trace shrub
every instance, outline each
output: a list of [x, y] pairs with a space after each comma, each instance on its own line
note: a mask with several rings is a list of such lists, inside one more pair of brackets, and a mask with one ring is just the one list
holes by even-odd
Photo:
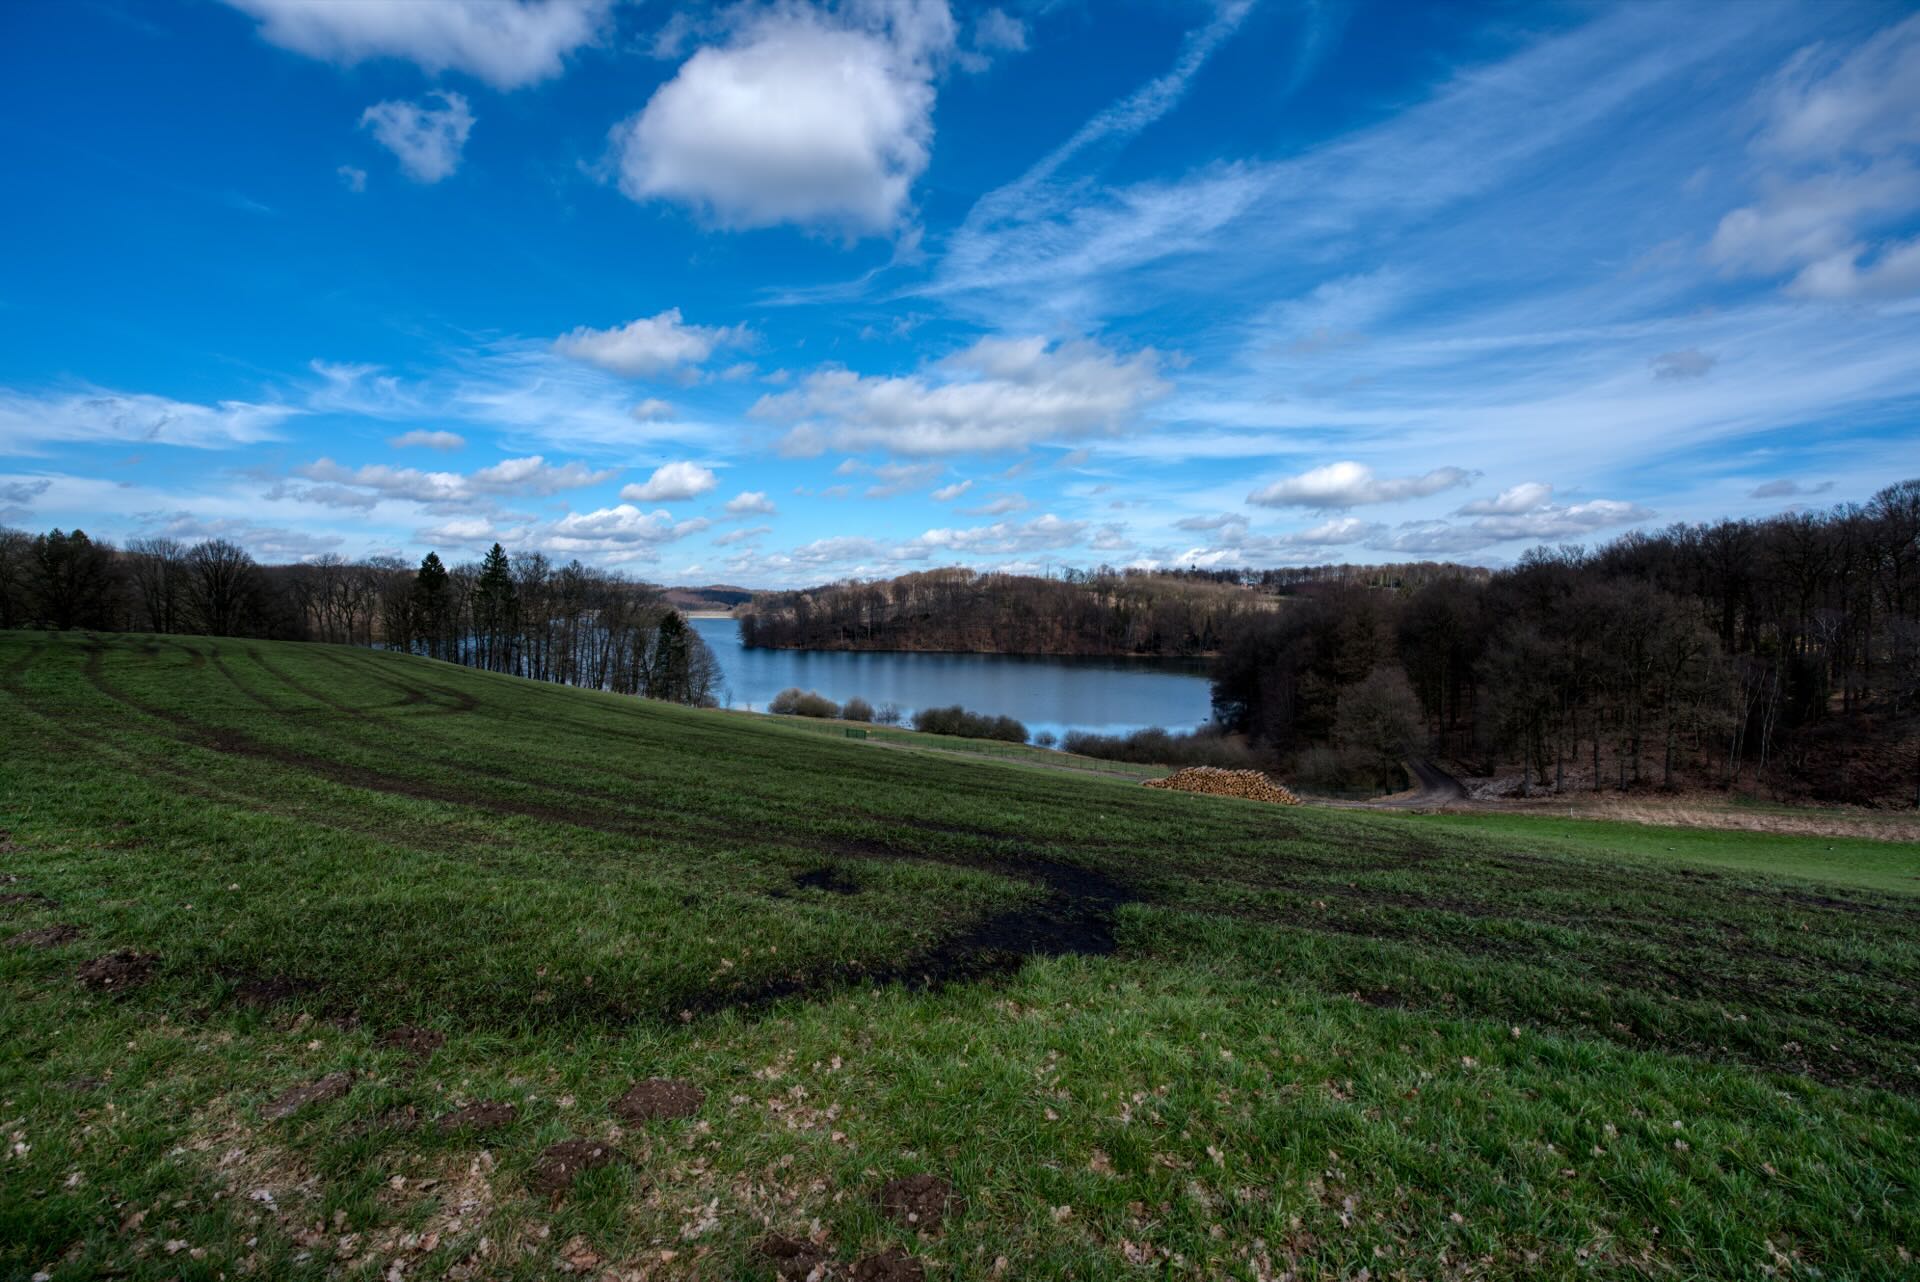
[[896, 704], [889, 702], [882, 704], [875, 714], [874, 720], [878, 723], [884, 725], [899, 725], [903, 719], [902, 711]]
[[1174, 734], [1159, 728], [1148, 728], [1123, 736], [1108, 736], [1079, 731], [1068, 732], [1064, 742], [1065, 750], [1076, 754], [1131, 763], [1174, 766], [1214, 766], [1229, 769], [1261, 768], [1262, 758], [1240, 738], [1230, 737], [1219, 727], [1209, 726], [1188, 734]]
[[841, 718], [848, 721], [871, 722], [874, 718], [874, 708], [862, 698], [855, 697], [849, 699], [842, 707], [840, 711]]
[[1028, 737], [1026, 727], [1014, 718], [1003, 716], [993, 717], [971, 712], [958, 705], [949, 707], [922, 709], [914, 715], [914, 729], [927, 733], [1025, 743]]
[[840, 715], [840, 709], [837, 704], [814, 691], [803, 692], [797, 688], [788, 688], [775, 696], [768, 706], [770, 713], [832, 719]]
[[1044, 748], [1052, 748], [1059, 742], [1057, 737], [1052, 731], [1042, 731], [1035, 735], [1033, 741], [1035, 745]]

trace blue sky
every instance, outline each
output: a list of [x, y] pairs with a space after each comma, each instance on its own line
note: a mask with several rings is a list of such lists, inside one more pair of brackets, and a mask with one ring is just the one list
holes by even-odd
[[11, 190], [0, 215], [0, 523], [111, 536], [231, 537], [267, 561], [375, 553], [469, 559], [495, 540], [667, 581], [785, 585], [946, 565], [1273, 564], [1436, 558], [1500, 564], [1537, 542], [1595, 542], [1638, 527], [1857, 499], [1920, 470], [1920, 24], [1912, 5], [1825, 3], [1428, 5], [1366, 0], [746, 3], [710, 9], [601, 0], [75, 0], [0, 8], [0, 141]]

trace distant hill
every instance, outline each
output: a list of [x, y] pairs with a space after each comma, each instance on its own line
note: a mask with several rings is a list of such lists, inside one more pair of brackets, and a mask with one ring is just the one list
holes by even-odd
[[751, 600], [755, 594], [752, 590], [730, 585], [708, 585], [700, 587], [675, 586], [665, 589], [663, 595], [668, 603], [683, 611], [731, 610]]

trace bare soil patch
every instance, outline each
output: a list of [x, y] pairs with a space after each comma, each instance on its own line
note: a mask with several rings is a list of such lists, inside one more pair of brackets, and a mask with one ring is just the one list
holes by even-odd
[[44, 907], [55, 907], [57, 902], [40, 892], [0, 892], [0, 906], [33, 905]]
[[854, 1265], [851, 1276], [854, 1282], [924, 1282], [925, 1272], [920, 1261], [896, 1247], [863, 1258]]
[[125, 991], [143, 984], [151, 979], [159, 960], [158, 955], [141, 953], [128, 949], [122, 949], [84, 963], [76, 971], [76, 978], [83, 987], [102, 992], [114, 992]]
[[529, 1185], [535, 1192], [557, 1199], [569, 1192], [579, 1174], [601, 1168], [626, 1159], [624, 1154], [601, 1141], [576, 1138], [559, 1142], [545, 1149], [529, 1174]]
[[407, 1025], [402, 1025], [389, 1030], [378, 1037], [377, 1043], [381, 1048], [403, 1050], [409, 1059], [416, 1062], [425, 1061], [446, 1042], [446, 1035], [436, 1030]]
[[[773, 1261], [775, 1276], [783, 1282], [807, 1282], [832, 1261], [816, 1244], [806, 1240], [773, 1234], [757, 1243], [758, 1252]], [[828, 1276], [823, 1271], [819, 1276]]]
[[83, 933], [78, 927], [68, 924], [56, 924], [22, 931], [10, 936], [5, 942], [9, 947], [49, 949], [77, 940]]
[[654, 1078], [637, 1083], [612, 1105], [612, 1112], [623, 1120], [634, 1123], [664, 1119], [679, 1119], [694, 1116], [704, 1102], [706, 1092], [692, 1083], [683, 1080]]
[[264, 1116], [271, 1120], [280, 1120], [290, 1117], [310, 1105], [344, 1097], [350, 1090], [355, 1077], [351, 1072], [339, 1071], [326, 1075], [311, 1083], [293, 1088], [284, 1093], [263, 1110]]
[[447, 1132], [466, 1130], [490, 1130], [503, 1128], [517, 1121], [517, 1108], [512, 1102], [480, 1100], [442, 1116], [435, 1122], [438, 1129]]
[[884, 1185], [878, 1199], [883, 1215], [901, 1225], [929, 1233], [938, 1232], [944, 1220], [964, 1214], [968, 1204], [946, 1179], [928, 1173], [895, 1178]]

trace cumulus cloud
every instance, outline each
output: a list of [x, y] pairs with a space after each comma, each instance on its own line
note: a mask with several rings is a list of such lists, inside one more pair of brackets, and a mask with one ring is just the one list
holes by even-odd
[[964, 495], [972, 488], [973, 481], [969, 479], [956, 482], [932, 491], [931, 497], [937, 502], [947, 502]]
[[614, 128], [612, 138], [620, 186], [634, 200], [668, 199], [692, 206], [725, 227], [747, 228], [789, 223], [861, 233], [887, 233], [903, 220], [913, 183], [928, 163], [938, 66], [954, 45], [954, 25], [944, 0], [904, 0], [894, 5], [854, 4], [833, 12], [792, 4], [747, 13], [723, 43], [698, 49], [636, 115]]
[[1885, 238], [1920, 206], [1920, 15], [1888, 27], [1844, 54], [1818, 45], [1797, 55], [1771, 85], [1766, 99], [1766, 124], [1754, 146], [1763, 165], [1760, 200], [1727, 213], [1708, 245], [1709, 258], [1727, 272], [1760, 275], [1792, 274], [1788, 292], [1815, 298], [1896, 297], [1920, 292], [1920, 237]]
[[[686, 324], [679, 309], [674, 308], [609, 329], [577, 328], [555, 341], [554, 348], [561, 354], [626, 377], [648, 377], [689, 369], [706, 361], [717, 348], [749, 341], [751, 333], [745, 326], [713, 327]], [[650, 407], [661, 412], [671, 412], [664, 401], [648, 400], [635, 410], [635, 417], [640, 417], [640, 409]]]
[[451, 431], [419, 429], [410, 431], [388, 438], [387, 443], [394, 448], [426, 448], [444, 452], [462, 449], [467, 443], [464, 437]]
[[557, 466], [546, 463], [540, 455], [502, 461], [471, 473], [433, 472], [375, 464], [350, 469], [325, 457], [294, 469], [296, 476], [326, 484], [356, 488], [382, 497], [433, 505], [468, 503], [483, 498], [516, 495], [544, 496], [605, 482], [617, 475], [614, 470], [597, 471], [577, 462]]
[[361, 118], [361, 128], [370, 128], [376, 140], [395, 155], [403, 172], [414, 181], [431, 184], [451, 176], [458, 168], [474, 119], [464, 96], [453, 91], [428, 95], [439, 100], [440, 107], [429, 106], [426, 98], [417, 103], [400, 100], [383, 101], [366, 109]]
[[259, 20], [259, 34], [270, 43], [320, 60], [346, 65], [383, 57], [406, 59], [435, 74], [451, 69], [464, 71], [499, 89], [515, 88], [562, 74], [566, 55], [599, 39], [614, 0], [245, 0], [224, 1]]
[[1086, 522], [1064, 520], [1050, 513], [1022, 523], [998, 522], [988, 526], [952, 529], [929, 529], [912, 541], [913, 547], [950, 552], [980, 553], [1004, 555], [1069, 547], [1081, 541], [1088, 527]]
[[1380, 526], [1367, 543], [1374, 550], [1406, 555], [1452, 555], [1477, 551], [1501, 542], [1520, 540], [1555, 540], [1580, 539], [1603, 530], [1649, 520], [1657, 514], [1633, 502], [1598, 499], [1568, 505], [1551, 502], [1551, 486], [1531, 482], [1504, 491], [1496, 499], [1475, 501], [1459, 509], [1459, 514], [1478, 514], [1474, 520], [1461, 524], [1440, 520], [1408, 521], [1389, 531]]
[[630, 412], [632, 417], [639, 422], [651, 422], [671, 420], [675, 415], [674, 407], [665, 400], [658, 398], [646, 398], [634, 406]]
[[132, 394], [93, 389], [72, 393], [40, 395], [0, 388], [0, 454], [28, 454], [39, 444], [119, 441], [207, 449], [229, 448], [277, 439], [279, 426], [301, 411], [292, 407], [228, 401], [205, 405], [146, 394]]
[[690, 462], [678, 461], [668, 463], [656, 469], [645, 483], [626, 485], [620, 492], [620, 499], [635, 502], [667, 502], [688, 499], [711, 491], [717, 484], [716, 474], [709, 469]]
[[1333, 510], [1424, 497], [1468, 483], [1473, 474], [1456, 467], [1442, 467], [1418, 476], [1379, 479], [1368, 465], [1348, 461], [1331, 464], [1271, 483], [1250, 493], [1246, 501], [1257, 506], [1314, 508]]
[[711, 524], [702, 517], [678, 522], [664, 509], [645, 512], [627, 502], [614, 506], [581, 513], [572, 513], [552, 523], [543, 540], [543, 545], [556, 551], [571, 552], [598, 550], [612, 546], [649, 545], [675, 541], [706, 529]]
[[1509, 515], [1534, 511], [1548, 503], [1553, 493], [1552, 485], [1538, 482], [1527, 482], [1503, 490], [1496, 498], [1475, 500], [1458, 509], [1458, 515]]
[[797, 423], [784, 442], [790, 453], [814, 453], [830, 445], [848, 449], [883, 448], [901, 454], [931, 455], [1020, 448], [1046, 440], [1119, 430], [1170, 389], [1159, 373], [1160, 355], [1150, 347], [1124, 357], [1091, 340], [1053, 344], [1034, 338], [984, 338], [922, 373], [904, 376], [864, 376], [842, 369], [821, 370], [807, 376], [794, 391], [764, 396], [749, 412], [758, 417]]
[[763, 491], [743, 491], [723, 505], [729, 515], [739, 516], [752, 514], [771, 515], [777, 514], [777, 507]]

